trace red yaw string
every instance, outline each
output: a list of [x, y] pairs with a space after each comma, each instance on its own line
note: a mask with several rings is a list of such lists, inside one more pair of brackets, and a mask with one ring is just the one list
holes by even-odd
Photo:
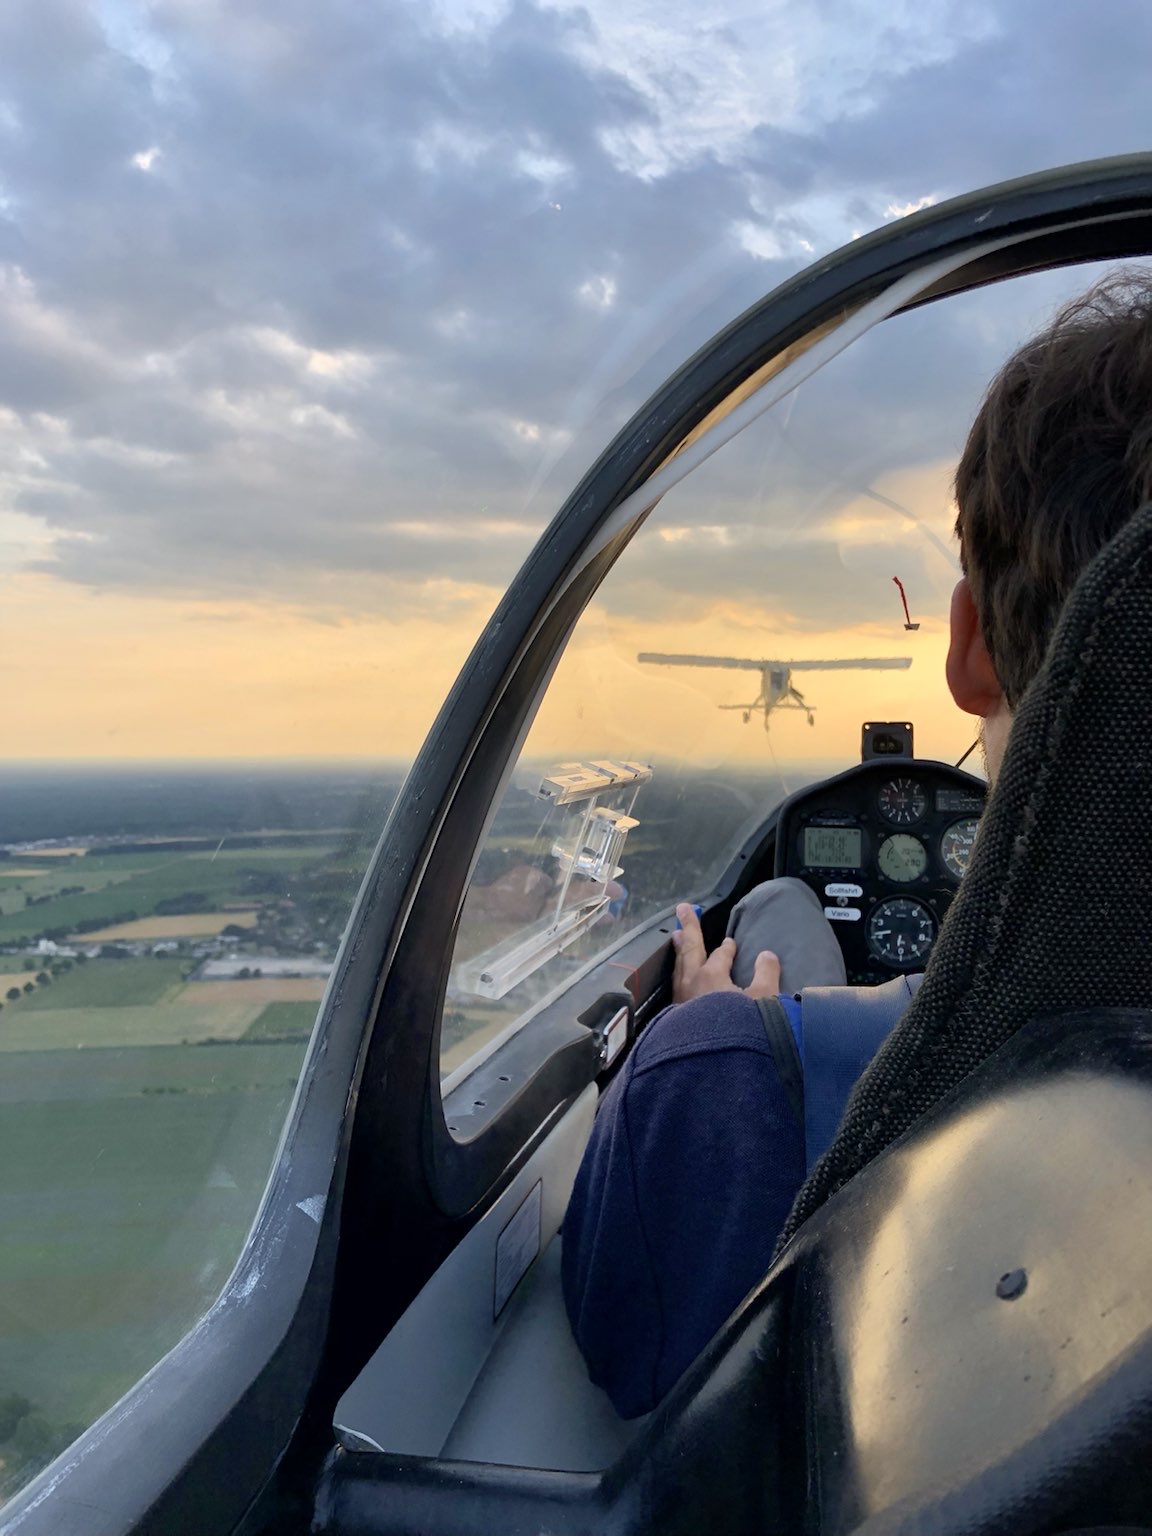
[[906, 625], [911, 629], [912, 623], [907, 600], [903, 584], [898, 576], [892, 578], [899, 590], [903, 605], [905, 615]]

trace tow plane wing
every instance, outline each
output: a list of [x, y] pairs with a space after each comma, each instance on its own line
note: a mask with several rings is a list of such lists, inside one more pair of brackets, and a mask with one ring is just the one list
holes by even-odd
[[912, 664], [912, 657], [888, 657], [802, 660], [780, 660], [657, 653], [639, 653], [637, 660], [644, 664], [755, 671], [761, 674], [761, 689], [756, 698], [748, 704], [720, 705], [721, 709], [742, 711], [746, 725], [754, 712], [763, 712], [765, 731], [769, 729], [770, 715], [777, 709], [799, 709], [805, 712], [810, 725], [814, 725], [814, 706], [810, 706], [792, 683], [791, 676], [794, 671], [907, 670]]

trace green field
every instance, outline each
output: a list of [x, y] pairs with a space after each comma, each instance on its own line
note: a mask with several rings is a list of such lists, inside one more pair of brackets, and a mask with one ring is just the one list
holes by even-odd
[[[259, 1004], [241, 1003], [203, 1005], [178, 1002], [147, 1007], [50, 1009], [28, 1010], [15, 1005], [0, 1014], [0, 1053], [29, 1051], [89, 1051], [133, 1045], [190, 1045], [209, 1040], [228, 1041], [243, 1038], [253, 1023]], [[102, 1064], [90, 1070], [103, 1070]]]
[[[24, 910], [24, 894], [40, 896], [50, 895], [66, 887], [81, 885], [88, 892], [96, 892], [146, 870], [166, 856], [142, 854], [133, 855], [68, 858], [38, 862], [29, 859], [28, 870], [39, 868], [47, 871], [39, 875], [21, 872], [18, 860], [0, 864], [0, 913], [9, 914]], [[47, 910], [36, 907], [32, 911]]]
[[257, 1040], [273, 1038], [307, 1039], [311, 1033], [319, 1007], [318, 1002], [274, 1002], [266, 1005], [258, 1017], [248, 1028], [244, 1036], [245, 1040]]
[[[246, 922], [221, 908], [259, 909], [258, 930], [238, 947], [258, 970], [262, 956], [332, 955], [396, 782], [377, 773], [219, 771], [144, 769], [75, 772], [70, 766], [6, 776], [0, 786], [0, 841], [25, 850], [0, 859], [0, 1013], [0, 1504], [150, 1369], [212, 1305], [237, 1260], [259, 1205], [317, 1013], [317, 1002], [269, 1000], [309, 995], [301, 983], [185, 987], [197, 960], [228, 948], [174, 929], [179, 948], [147, 953], [160, 938], [140, 934], [139, 952], [85, 936], [130, 918], [219, 916], [221, 923]], [[270, 837], [278, 826], [291, 835], [274, 846], [234, 848], [227, 837]], [[72, 838], [110, 851], [52, 857], [52, 845]], [[313, 1230], [309, 1215], [289, 1212], [288, 1243]], [[27, 952], [45, 935], [82, 956]], [[163, 838], [167, 846], [117, 841], [132, 836]]]
[[76, 1050], [137, 1045], [194, 1043], [206, 1039], [230, 1040], [240, 1037], [254, 1020], [253, 1004], [189, 1004], [172, 1000], [185, 984], [179, 960], [145, 958], [133, 960], [97, 959], [71, 969], [14, 1002], [5, 1000], [0, 1016], [0, 1052]]
[[[212, 1303], [239, 1253], [260, 1199], [302, 1059], [304, 1043], [109, 1048], [99, 1051], [11, 1051], [0, 1074], [0, 1159], [0, 1398], [18, 1393], [34, 1404], [38, 1420], [57, 1433], [89, 1423], [143, 1374]], [[16, 1487], [28, 1475], [6, 1446], [0, 1489]]]
[[156, 1044], [193, 1044], [206, 1040], [306, 1040], [310, 1035], [319, 1006], [317, 1001], [262, 1002], [258, 997], [250, 1001], [207, 1001], [202, 990], [193, 1002], [178, 996], [185, 985], [185, 963], [175, 959], [147, 957], [135, 959], [96, 959], [75, 967], [13, 1002], [5, 1000], [0, 1011], [0, 1052], [104, 1048]]
[[[166, 958], [149, 958], [140, 960], [99, 960], [76, 966], [12, 1006], [21, 1013], [29, 1011], [57, 1011], [61, 1009], [130, 1007], [155, 1004], [176, 991], [184, 983], [180, 961]], [[5, 1022], [0, 1015], [0, 1031]]]
[[[263, 849], [186, 854], [129, 852], [67, 861], [68, 870], [27, 879], [26, 893], [54, 896], [51, 900], [15, 910], [12, 890], [4, 897], [0, 923], [0, 943], [36, 937], [48, 930], [72, 929], [82, 922], [112, 922], [118, 914], [132, 910], [141, 918], [154, 914], [158, 902], [195, 893], [213, 904], [254, 894], [248, 882], [264, 874], [291, 876], [332, 852], [327, 847], [280, 850]], [[63, 885], [85, 885], [84, 892], [64, 896], [53, 895]], [[349, 869], [349, 902], [355, 891], [356, 874]]]

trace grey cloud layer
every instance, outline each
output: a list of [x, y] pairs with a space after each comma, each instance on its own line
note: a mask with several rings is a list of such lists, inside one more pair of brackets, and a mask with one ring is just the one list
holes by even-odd
[[[91, 8], [61, 0], [25, 0], [0, 10], [0, 413], [0, 508], [35, 514], [61, 533], [52, 570], [103, 587], [303, 596], [373, 574], [398, 610], [427, 576], [502, 584], [555, 503], [619, 419], [706, 331], [800, 262], [803, 240], [819, 249], [879, 220], [891, 199], [946, 194], [1045, 164], [1140, 146], [1151, 123], [1144, 77], [1152, 18], [1135, 0], [1111, 0], [1090, 19], [1077, 4], [1004, 3], [998, 10], [941, 2], [942, 41], [922, 64], [902, 57], [899, 32], [873, 31], [874, 75], [810, 124], [760, 124], [710, 150], [706, 130], [658, 174], [639, 175], [617, 148], [667, 130], [670, 101], [707, 120], [706, 79], [666, 67], [658, 82], [606, 54], [590, 16], [517, 1], [496, 20], [449, 28], [415, 5], [267, 0], [240, 8], [165, 0], [102, 31]], [[925, 356], [900, 329], [826, 384], [820, 411], [797, 410], [772, 475], [778, 496], [808, 494], [831, 422], [847, 478], [864, 484], [893, 464], [951, 452], [978, 379], [996, 362], [999, 332], [955, 318]], [[663, 588], [678, 594], [753, 581], [722, 549], [708, 561], [674, 543], [661, 550]], [[737, 516], [758, 448], [717, 468], [707, 492], [723, 515]], [[818, 607], [845, 613], [852, 587], [830, 572]], [[753, 225], [781, 254], [759, 261], [741, 243]], [[554, 459], [560, 462], [526, 511], [529, 489]], [[692, 501], [669, 507], [671, 521], [691, 519]], [[604, 414], [583, 422], [589, 404], [607, 394]], [[725, 20], [739, 63], [740, 20]]]

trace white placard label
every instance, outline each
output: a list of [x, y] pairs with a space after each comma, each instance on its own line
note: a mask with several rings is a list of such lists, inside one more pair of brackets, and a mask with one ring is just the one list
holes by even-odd
[[832, 907], [824, 906], [824, 916], [830, 921], [853, 922], [860, 920], [862, 914], [859, 909], [847, 907]]
[[625, 1006], [619, 1010], [607, 1027], [604, 1038], [605, 1046], [604, 1067], [606, 1068], [612, 1064], [626, 1043], [628, 1035], [628, 1010]]
[[542, 1200], [542, 1181], [537, 1181], [503, 1229], [497, 1241], [495, 1255], [494, 1316], [498, 1317], [517, 1286], [539, 1253]]
[[825, 896], [829, 898], [848, 898], [859, 899], [863, 894], [863, 888], [857, 884], [849, 883], [832, 883], [825, 886], [824, 891]]

